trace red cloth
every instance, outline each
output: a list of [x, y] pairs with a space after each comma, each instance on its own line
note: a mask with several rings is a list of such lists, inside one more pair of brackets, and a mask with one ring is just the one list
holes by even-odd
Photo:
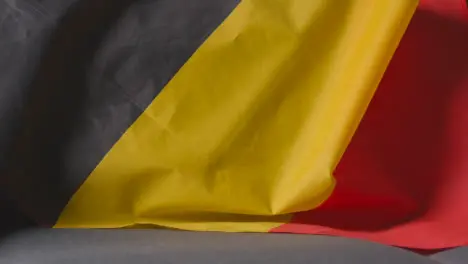
[[391, 245], [422, 249], [437, 249], [468, 245], [468, 9], [465, 0], [422, 0], [420, 5], [355, 136], [336, 171], [337, 187], [331, 198], [317, 210], [297, 214], [292, 222], [273, 231], [281, 232], [327, 234], [367, 239]]

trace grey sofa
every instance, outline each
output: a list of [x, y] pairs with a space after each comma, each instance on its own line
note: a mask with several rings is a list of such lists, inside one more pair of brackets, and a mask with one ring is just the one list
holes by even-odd
[[468, 263], [468, 248], [459, 248], [430, 255], [422, 255], [405, 250], [363, 241], [336, 237], [301, 235], [273, 234], [240, 234], [218, 233], [202, 233], [166, 230], [69, 230], [47, 229], [24, 229], [10, 234], [0, 239], [0, 263], [19, 264], [100, 264], [105, 263], [120, 264], [181, 263], [194, 264], [217, 263], [232, 264], [236, 263], [295, 264], [365, 264], [369, 263], [390, 264], [460, 264]]

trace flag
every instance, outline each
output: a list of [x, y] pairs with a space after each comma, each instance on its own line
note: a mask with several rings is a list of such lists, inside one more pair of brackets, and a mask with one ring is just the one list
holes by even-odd
[[466, 225], [468, 218], [467, 146], [468, 122], [468, 60], [468, 6], [465, 1], [451, 0], [422, 0], [358, 129], [335, 172], [337, 186], [333, 194], [319, 209], [297, 214], [290, 223], [274, 230], [280, 232], [327, 234], [359, 238], [404, 247], [426, 249], [444, 249], [468, 244], [468, 229]]
[[334, 180], [331, 174], [361, 117], [399, 40], [412, 13], [415, 2], [401, 1], [383, 1], [378, 4], [371, 4], [367, 1], [350, 1], [346, 3], [299, 1], [242, 1], [198, 49], [119, 139], [75, 193], [58, 219], [56, 227], [81, 227], [114, 228], [145, 224], [192, 230], [241, 231], [267, 231], [288, 220], [289, 214], [314, 208], [327, 199], [334, 187]]
[[[173, 0], [145, 1], [70, 1], [49, 1], [32, 5], [26, 1], [4, 2], [8, 21], [21, 21], [15, 30], [6, 31], [12, 41], [3, 51], [2, 59], [10, 63], [4, 74], [11, 82], [2, 92], [8, 100], [2, 113], [13, 121], [1, 141], [5, 145], [2, 190], [24, 212], [39, 223], [60, 228], [124, 228], [154, 226], [202, 231], [249, 232], [270, 232], [293, 225], [298, 213], [315, 209], [333, 198], [336, 181], [333, 172], [353, 135], [416, 8], [415, 0], [354, 0], [340, 1], [276, 0], [207, 0], [195, 1]], [[303, 232], [318, 233], [311, 228]]]

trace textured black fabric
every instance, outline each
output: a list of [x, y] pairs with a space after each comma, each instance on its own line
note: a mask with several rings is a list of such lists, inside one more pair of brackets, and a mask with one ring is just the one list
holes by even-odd
[[333, 237], [303, 235], [269, 234], [196, 233], [192, 232], [151, 230], [29, 230], [15, 234], [4, 239], [0, 243], [0, 263], [21, 264], [98, 264], [106, 263], [121, 264], [145, 264], [170, 263], [209, 264], [213, 263], [232, 264], [236, 263], [251, 264], [354, 264], [441, 264], [428, 258], [404, 250], [362, 241], [350, 239]]
[[44, 225], [52, 225], [72, 195], [109, 150], [193, 53], [236, 6], [240, 0], [44, 0], [0, 0], [0, 160], [1, 190], [32, 218]]
[[14, 232], [27, 228], [34, 226], [34, 223], [21, 212], [5, 197], [0, 194], [0, 239]]
[[[0, 0], [0, 189], [1, 203], [0, 214], [2, 218], [3, 230], [7, 231], [19, 225], [24, 217], [17, 206], [16, 202], [17, 194], [10, 195], [16, 191], [14, 183], [21, 184], [22, 178], [17, 178], [6, 171], [8, 163], [7, 157], [11, 149], [16, 134], [21, 126], [21, 116], [30, 93], [29, 89], [31, 82], [40, 66], [44, 49], [61, 15], [73, 4], [74, 0], [49, 1], [32, 1]], [[29, 196], [34, 196], [33, 190]]]

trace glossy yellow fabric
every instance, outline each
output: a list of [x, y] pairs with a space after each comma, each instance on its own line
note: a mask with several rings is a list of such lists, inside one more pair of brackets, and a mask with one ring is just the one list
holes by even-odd
[[334, 185], [333, 171], [354, 132], [411, 17], [418, 1], [407, 0], [244, 0], [197, 51], [143, 114], [121, 138], [73, 197], [58, 220], [57, 227], [92, 227], [107, 228], [147, 224], [194, 230], [248, 231], [266, 231], [288, 221], [290, 213], [312, 209], [321, 204], [332, 192]]

